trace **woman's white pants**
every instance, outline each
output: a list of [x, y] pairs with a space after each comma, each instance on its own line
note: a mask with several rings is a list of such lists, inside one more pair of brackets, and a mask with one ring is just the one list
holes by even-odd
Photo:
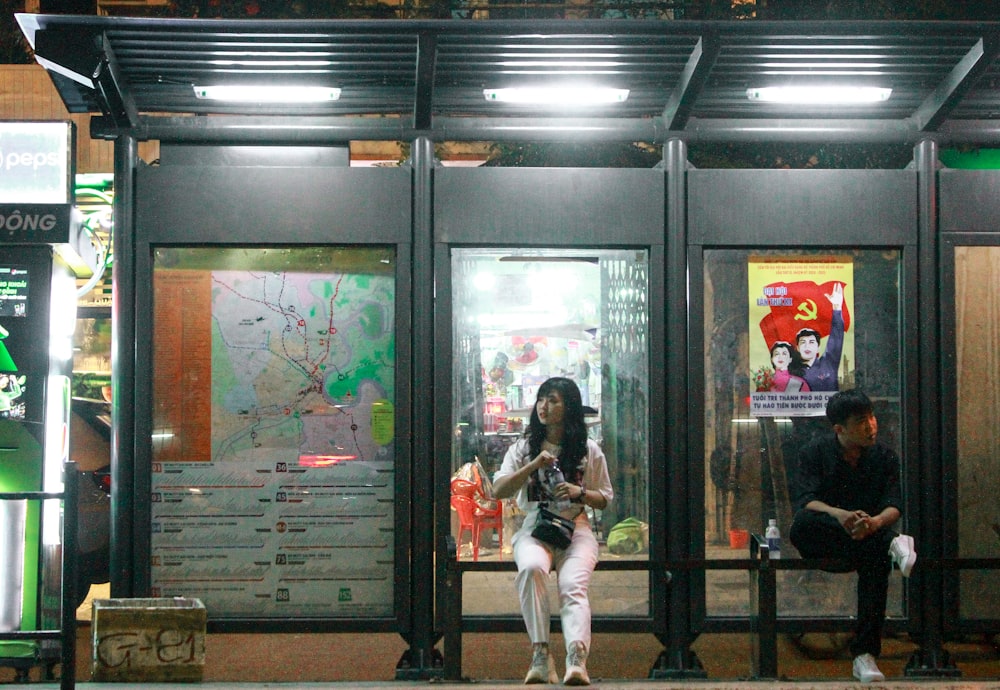
[[564, 550], [547, 547], [530, 535], [530, 530], [521, 530], [513, 538], [513, 552], [518, 570], [515, 580], [522, 613], [531, 643], [548, 643], [551, 617], [547, 587], [550, 571], [554, 568], [557, 573], [561, 623], [567, 651], [572, 642], [581, 641], [589, 651], [591, 640], [591, 611], [588, 595], [590, 580], [598, 559], [598, 545], [586, 516], [581, 516], [576, 522], [571, 544]]

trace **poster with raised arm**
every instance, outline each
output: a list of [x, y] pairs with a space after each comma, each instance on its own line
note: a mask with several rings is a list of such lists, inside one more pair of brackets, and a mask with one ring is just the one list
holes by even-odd
[[815, 258], [770, 258], [750, 259], [748, 266], [749, 294], [749, 315], [750, 411], [752, 416], [762, 417], [791, 416], [822, 416], [825, 412], [826, 401], [834, 392], [854, 381], [854, 330], [851, 317], [853, 310], [853, 263], [849, 260], [833, 258], [826, 260]]

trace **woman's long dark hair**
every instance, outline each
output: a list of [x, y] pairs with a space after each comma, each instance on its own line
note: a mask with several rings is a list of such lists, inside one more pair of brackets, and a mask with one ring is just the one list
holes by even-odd
[[568, 482], [578, 483], [582, 479], [581, 466], [587, 454], [587, 432], [584, 415], [581, 393], [576, 383], [570, 379], [562, 377], [553, 377], [542, 383], [538, 390], [536, 402], [532, 409], [528, 428], [525, 433], [529, 443], [530, 458], [535, 458], [541, 451], [543, 442], [546, 436], [546, 426], [540, 422], [537, 412], [537, 401], [555, 391], [561, 395], [564, 405], [564, 434], [560, 456], [560, 466]]

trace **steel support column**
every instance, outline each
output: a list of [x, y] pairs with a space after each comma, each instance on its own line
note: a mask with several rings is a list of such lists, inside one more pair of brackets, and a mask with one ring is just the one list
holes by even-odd
[[433, 338], [434, 280], [432, 246], [433, 211], [432, 174], [434, 163], [433, 141], [422, 137], [413, 141], [411, 161], [413, 172], [412, 328], [410, 334], [413, 360], [410, 411], [413, 432], [412, 447], [411, 525], [416, 527], [411, 530], [410, 629], [407, 638], [410, 646], [396, 667], [396, 680], [409, 680], [435, 678], [443, 676], [443, 658], [435, 648], [434, 619], [434, 592], [425, 585], [435, 581], [434, 558], [434, 490], [435, 482], [433, 405], [426, 403], [435, 399], [435, 362], [433, 354]]
[[[690, 516], [688, 459], [687, 455], [689, 418], [685, 392], [689, 391], [688, 368], [688, 304], [686, 299], [679, 297], [688, 295], [687, 274], [686, 172], [688, 164], [686, 143], [678, 139], [670, 139], [664, 147], [664, 164], [667, 170], [666, 203], [665, 274], [666, 296], [664, 313], [666, 352], [666, 387], [665, 416], [666, 457], [668, 484], [663, 489], [668, 495], [666, 517], [667, 561], [680, 560], [692, 557], [690, 551], [691, 537], [687, 526], [701, 523]], [[691, 606], [693, 591], [690, 570], [673, 573], [670, 586], [666, 639], [661, 639], [666, 648], [649, 675], [654, 678], [703, 678], [708, 676], [690, 645], [694, 637], [691, 631]]]
[[118, 597], [135, 596], [134, 542], [137, 537], [134, 527], [136, 500], [134, 487], [135, 467], [135, 401], [149, 398], [135, 398], [136, 342], [135, 218], [134, 211], [136, 166], [139, 159], [137, 139], [122, 135], [114, 141], [115, 170], [113, 211], [114, 217], [112, 282], [113, 292], [111, 325], [112, 331], [111, 341], [112, 345], [111, 463], [112, 485], [110, 540], [111, 545], [109, 569], [112, 595]]
[[[941, 353], [940, 314], [936, 308], [927, 305], [938, 305], [938, 252], [940, 247], [937, 211], [937, 173], [938, 145], [934, 140], [924, 140], [914, 148], [914, 161], [918, 176], [918, 273], [916, 303], [925, 306], [920, 310], [919, 381], [939, 381]], [[915, 391], [919, 406], [919, 444], [918, 463], [920, 494], [916, 498], [919, 503], [918, 553], [933, 561], [939, 561], [944, 555], [942, 546], [946, 528], [943, 524], [944, 488], [940, 450], [942, 439], [939, 386], [922, 385]], [[939, 568], [920, 569], [915, 596], [919, 597], [918, 635], [921, 646], [910, 658], [904, 670], [907, 677], [961, 676], [943, 648], [943, 591], [944, 575]]]

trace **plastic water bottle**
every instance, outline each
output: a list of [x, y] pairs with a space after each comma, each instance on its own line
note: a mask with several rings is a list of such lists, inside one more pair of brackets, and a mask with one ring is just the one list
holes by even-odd
[[[549, 476], [549, 489], [554, 492], [555, 487], [559, 484], [565, 482], [565, 477], [557, 461], [551, 468]], [[569, 509], [571, 502], [567, 499], [555, 501], [554, 509], [558, 511]]]
[[765, 537], [767, 542], [770, 559], [779, 559], [781, 556], [781, 536], [776, 519], [769, 519], [768, 525], [765, 531]]

